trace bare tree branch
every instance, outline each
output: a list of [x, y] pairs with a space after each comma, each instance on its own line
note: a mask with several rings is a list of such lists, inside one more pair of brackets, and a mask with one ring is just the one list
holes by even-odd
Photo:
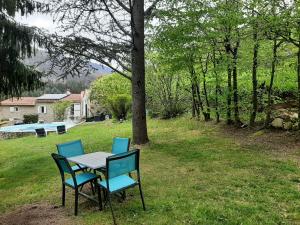
[[130, 33], [124, 29], [124, 28], [119, 22], [111, 11], [107, 5], [106, 0], [103, 0], [103, 2], [105, 5], [107, 11], [113, 20], [119, 28], [122, 32], [123, 30], [124, 35], [130, 36]]
[[126, 12], [131, 13], [131, 12], [130, 8], [126, 7], [120, 0], [116, 0], [116, 1], [119, 5], [120, 6], [126, 11]]
[[147, 19], [148, 18], [151, 16], [152, 12], [155, 8], [158, 2], [162, 0], [156, 0], [145, 10], [144, 15]]

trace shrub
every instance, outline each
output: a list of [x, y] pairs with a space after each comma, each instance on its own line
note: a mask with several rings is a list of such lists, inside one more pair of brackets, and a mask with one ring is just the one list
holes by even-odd
[[125, 120], [126, 120], [128, 113], [131, 108], [131, 96], [126, 94], [119, 94], [110, 98], [109, 101], [110, 108], [114, 117], [118, 120], [122, 119]]
[[126, 119], [129, 110], [131, 105], [131, 84], [129, 80], [117, 74], [113, 74], [111, 75], [103, 76], [93, 82], [91, 86], [91, 94], [90, 98], [98, 107], [98, 111], [101, 106], [102, 112], [107, 112], [111, 114], [117, 119]]
[[36, 114], [27, 114], [29, 115], [24, 115], [23, 118], [24, 118], [23, 121], [25, 124], [37, 123], [38, 121], [38, 115]]

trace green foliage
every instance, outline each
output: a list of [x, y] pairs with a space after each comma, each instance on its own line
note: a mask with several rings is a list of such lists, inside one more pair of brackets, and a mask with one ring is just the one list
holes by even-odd
[[151, 59], [153, 64], [148, 66], [147, 71], [146, 77], [147, 107], [150, 117], [160, 117], [166, 119], [178, 116], [185, 112], [189, 105], [187, 104], [189, 101], [186, 91], [184, 89], [187, 85], [188, 81], [185, 77], [180, 75], [179, 72], [170, 67], [169, 64], [159, 63], [161, 58], [153, 56], [152, 54]]
[[36, 114], [27, 114], [29, 115], [24, 115], [23, 118], [24, 118], [23, 121], [25, 124], [37, 123], [38, 121], [38, 115]]
[[[256, 28], [258, 45], [257, 90], [258, 113], [266, 113], [267, 99], [271, 77], [271, 66], [273, 59], [273, 43], [274, 39], [281, 43], [277, 53], [274, 84], [271, 91], [271, 103], [275, 104], [287, 101], [295, 101], [300, 92], [297, 82], [297, 59], [299, 31], [297, 23], [299, 16], [299, 3], [295, 1], [285, 4], [281, 1], [254, 0], [248, 1], [228, 1], [222, 0], [208, 1], [172, 0], [165, 3], [156, 15], [159, 22], [151, 25], [153, 34], [148, 55], [148, 74], [147, 81], [148, 107], [153, 114], [162, 114], [164, 105], [159, 91], [164, 89], [157, 78], [159, 74], [164, 77], [179, 77], [185, 85], [179, 85], [179, 91], [185, 100], [184, 111], [193, 111], [195, 106], [199, 107], [204, 114], [210, 110], [214, 114], [219, 113], [224, 120], [227, 116], [227, 110], [232, 111], [232, 116], [237, 110], [243, 120], [248, 120], [249, 115], [253, 109], [253, 86], [255, 82], [253, 75], [254, 54], [253, 47], [255, 43], [253, 35]], [[235, 76], [233, 76], [233, 68], [237, 68]], [[199, 95], [195, 98], [195, 86]], [[207, 61], [207, 68], [204, 67]], [[206, 86], [205, 92], [204, 82]]]
[[0, 94], [15, 96], [20, 96], [23, 91], [31, 91], [42, 86], [41, 77], [43, 75], [32, 67], [27, 66], [22, 62], [22, 58], [29, 57], [33, 54], [33, 50], [32, 46], [33, 42], [41, 44], [41, 39], [36, 33], [35, 29], [18, 24], [11, 16], [14, 16], [16, 11], [20, 11], [22, 15], [32, 13], [34, 9], [41, 7], [41, 4], [30, 0], [0, 0]]
[[[110, 112], [115, 114], [118, 120], [121, 115], [118, 111], [122, 111], [123, 114], [126, 111], [125, 116], [126, 118], [127, 112], [125, 109], [127, 109], [130, 104], [128, 101], [132, 102], [131, 101], [131, 84], [129, 80], [117, 74], [110, 74], [112, 75], [107, 75], [100, 78], [94, 81], [91, 86], [91, 97], [90, 95], [91, 100], [95, 102], [102, 107], [103, 107]], [[120, 103], [120, 105], [116, 104]]]
[[131, 108], [132, 102], [131, 96], [126, 94], [118, 94], [109, 98], [108, 104], [109, 104], [111, 111], [114, 117], [118, 120], [126, 120], [128, 113]]
[[67, 108], [71, 106], [71, 102], [69, 101], [59, 101], [55, 103], [52, 106], [56, 121], [63, 121], [65, 118], [65, 116]]

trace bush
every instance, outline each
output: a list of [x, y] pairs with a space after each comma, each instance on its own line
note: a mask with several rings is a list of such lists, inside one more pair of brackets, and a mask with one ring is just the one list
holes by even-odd
[[59, 121], [63, 121], [65, 118], [66, 109], [71, 106], [71, 102], [67, 101], [60, 101], [55, 103], [54, 102], [53, 106], [52, 106], [55, 117], [55, 120]]
[[128, 112], [131, 108], [131, 84], [129, 80], [117, 74], [113, 74], [111, 75], [103, 76], [93, 82], [91, 86], [91, 93], [90, 98], [95, 105], [101, 106], [103, 112], [107, 112], [113, 115], [113, 117], [119, 120], [122, 119], [126, 119]]
[[114, 117], [118, 120], [122, 119], [125, 120], [126, 120], [127, 116], [128, 113], [131, 108], [131, 99], [130, 95], [124, 94], [119, 94], [114, 96], [109, 99], [109, 103], [113, 116]]
[[36, 114], [27, 114], [29, 115], [24, 115], [23, 118], [24, 118], [23, 121], [25, 124], [37, 123], [38, 121], [38, 115]]
[[172, 71], [167, 68], [162, 67], [159, 71], [155, 70], [151, 71], [150, 67], [147, 74], [147, 78], [146, 89], [147, 94], [146, 96], [147, 100], [146, 102], [148, 111], [148, 115], [153, 118], [158, 117], [165, 119], [173, 118], [182, 114], [191, 106], [190, 99], [185, 92], [185, 89], [188, 88], [188, 81], [185, 79], [178, 73]]

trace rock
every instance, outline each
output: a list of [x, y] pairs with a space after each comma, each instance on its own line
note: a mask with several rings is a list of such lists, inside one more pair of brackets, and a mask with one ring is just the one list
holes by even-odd
[[283, 129], [286, 130], [291, 130], [293, 126], [292, 122], [284, 122], [283, 125]]
[[298, 129], [298, 121], [296, 124], [295, 122], [292, 126], [292, 130], [297, 131]]
[[281, 118], [276, 118], [272, 121], [271, 125], [275, 128], [283, 128], [283, 124], [284, 120]]
[[291, 120], [295, 120], [298, 119], [298, 113], [292, 113], [290, 116]]
[[283, 119], [285, 121], [289, 121], [291, 118], [290, 114], [287, 112], [285, 112], [281, 114], [277, 117]]

